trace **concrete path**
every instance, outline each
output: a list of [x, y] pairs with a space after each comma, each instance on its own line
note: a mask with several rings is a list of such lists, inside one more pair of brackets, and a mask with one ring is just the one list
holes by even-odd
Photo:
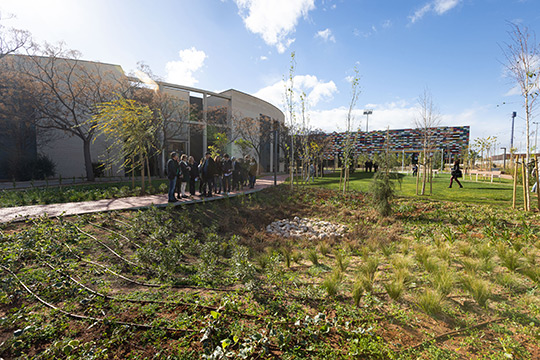
[[[30, 218], [36, 218], [45, 215], [50, 217], [76, 215], [117, 210], [132, 210], [146, 208], [152, 206], [160, 207], [184, 205], [209, 201], [224, 199], [227, 195], [219, 194], [209, 198], [203, 198], [199, 196], [180, 200], [176, 203], [168, 204], [167, 199], [167, 194], [155, 195], [112, 199], [107, 199], [94, 201], [76, 202], [56, 204], [27, 206], [0, 208], [0, 223], [4, 223], [18, 221], [23, 221]], [[240, 195], [253, 193], [274, 185], [274, 180], [273, 176], [267, 176], [257, 179], [255, 189], [246, 189], [230, 193], [227, 197], [232, 197]], [[283, 183], [288, 176], [286, 175], [278, 175], [277, 180], [277, 184]]]

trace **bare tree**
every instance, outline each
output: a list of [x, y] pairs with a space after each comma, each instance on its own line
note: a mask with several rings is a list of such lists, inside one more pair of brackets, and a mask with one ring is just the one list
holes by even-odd
[[[525, 163], [529, 165], [530, 159], [530, 123], [537, 105], [537, 101], [540, 90], [539, 82], [540, 62], [540, 46], [536, 41], [535, 34], [529, 30], [526, 26], [520, 26], [516, 24], [510, 23], [511, 29], [508, 33], [510, 37], [510, 42], [501, 47], [506, 60], [505, 65], [508, 74], [513, 80], [518, 88], [523, 99], [523, 106], [525, 114], [526, 128], [526, 154]], [[529, 203], [529, 193], [527, 190], [525, 200], [525, 210], [530, 210]], [[524, 180], [524, 187], [528, 188], [528, 175]]]
[[346, 118], [346, 133], [345, 144], [343, 150], [343, 164], [344, 168], [343, 175], [343, 195], [348, 191], [350, 171], [354, 146], [357, 140], [357, 138], [360, 129], [356, 129], [354, 126], [354, 114], [353, 112], [360, 93], [359, 86], [359, 79], [358, 70], [355, 66], [355, 75], [351, 81], [351, 99]]
[[[435, 129], [440, 123], [440, 113], [433, 101], [432, 96], [429, 90], [425, 88], [424, 92], [420, 96], [418, 101], [419, 105], [419, 116], [415, 118], [414, 124], [420, 133], [421, 137], [422, 155], [420, 161], [421, 161], [422, 179], [422, 186], [420, 195], [424, 195], [425, 193], [426, 184], [428, 180], [428, 168], [431, 169], [431, 155], [435, 147], [434, 141], [435, 139]], [[417, 181], [416, 192], [418, 196], [419, 191], [418, 187], [419, 175]]]
[[[10, 28], [6, 28], [5, 26], [0, 23], [0, 60], [7, 55], [15, 53], [20, 50], [32, 44], [31, 39], [31, 35], [28, 31]], [[0, 12], [0, 22], [5, 21], [5, 16], [4, 18]]]
[[257, 161], [260, 167], [261, 151], [262, 145], [270, 141], [272, 125], [272, 119], [266, 116], [261, 116], [255, 119], [247, 117], [239, 118], [234, 125], [240, 138], [236, 142], [239, 146], [248, 145], [256, 153]]
[[25, 85], [25, 90], [29, 96], [33, 98], [34, 114], [37, 127], [48, 130], [57, 130], [69, 136], [75, 136], [82, 140], [86, 175], [89, 182], [94, 180], [90, 148], [95, 136], [96, 131], [92, 117], [95, 112], [95, 105], [112, 99], [129, 91], [129, 85], [126, 78], [120, 68], [116, 66], [78, 60], [81, 54], [77, 51], [65, 49], [63, 43], [55, 46], [46, 43], [42, 48], [36, 46], [30, 55], [9, 56], [11, 68]]
[[286, 116], [286, 125], [289, 130], [290, 140], [290, 148], [288, 152], [289, 156], [290, 185], [290, 189], [294, 190], [294, 179], [296, 163], [295, 160], [295, 151], [294, 147], [296, 126], [296, 106], [294, 86], [294, 75], [296, 67], [295, 57], [295, 53], [292, 51], [289, 71], [289, 75], [285, 82], [285, 102], [287, 111]]

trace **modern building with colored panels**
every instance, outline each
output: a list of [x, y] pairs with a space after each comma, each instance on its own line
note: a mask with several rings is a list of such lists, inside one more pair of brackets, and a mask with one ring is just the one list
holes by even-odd
[[[349, 134], [352, 144], [354, 155], [366, 154], [371, 155], [385, 151], [387, 147], [391, 152], [418, 153], [422, 151], [423, 147], [422, 143], [423, 133], [422, 129], [403, 129], [399, 130], [378, 131], [364, 132], [355, 132]], [[428, 130], [433, 152], [441, 151], [445, 154], [445, 158], [450, 160], [459, 156], [469, 147], [470, 129], [469, 125], [459, 127], [441, 127], [431, 128]], [[326, 155], [326, 159], [334, 159], [335, 156], [341, 156], [348, 139], [347, 133], [334, 133], [328, 135], [333, 138], [331, 144], [328, 148]]]

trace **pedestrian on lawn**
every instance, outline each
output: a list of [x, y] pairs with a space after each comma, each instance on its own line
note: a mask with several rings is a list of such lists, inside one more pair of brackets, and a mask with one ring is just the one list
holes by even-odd
[[458, 179], [460, 177], [462, 177], [462, 172], [459, 165], [460, 161], [458, 160], [460, 159], [456, 160], [451, 171], [451, 179], [449, 187], [450, 189], [452, 186], [452, 184], [454, 180], [459, 184], [460, 188], [464, 188]]

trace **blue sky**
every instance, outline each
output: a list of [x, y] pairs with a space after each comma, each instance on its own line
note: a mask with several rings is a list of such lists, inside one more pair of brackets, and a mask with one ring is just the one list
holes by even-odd
[[[512, 110], [517, 112], [514, 144], [523, 149], [525, 142], [525, 125], [520, 96], [512, 95], [514, 84], [505, 75], [502, 48], [509, 40], [508, 21], [528, 26], [531, 31], [540, 31], [540, 1], [536, 0], [190, 0], [0, 0], [0, 10], [3, 26], [29, 30], [37, 40], [52, 42], [65, 41], [68, 47], [82, 51], [83, 59], [119, 64], [128, 72], [135, 69], [137, 61], [145, 61], [157, 75], [168, 81], [215, 91], [232, 88], [261, 97], [283, 109], [283, 77], [287, 77], [291, 51], [296, 53], [296, 86], [307, 94], [311, 126], [329, 131], [344, 129], [346, 112], [351, 98], [350, 79], [356, 65], [359, 72], [361, 93], [356, 106], [355, 125], [365, 129], [364, 109], [374, 109], [369, 121], [369, 130], [413, 127], [418, 113], [418, 97], [428, 88], [441, 113], [441, 125], [471, 125], [471, 138], [497, 136], [500, 146], [509, 146]], [[533, 145], [535, 125], [531, 132]]]

